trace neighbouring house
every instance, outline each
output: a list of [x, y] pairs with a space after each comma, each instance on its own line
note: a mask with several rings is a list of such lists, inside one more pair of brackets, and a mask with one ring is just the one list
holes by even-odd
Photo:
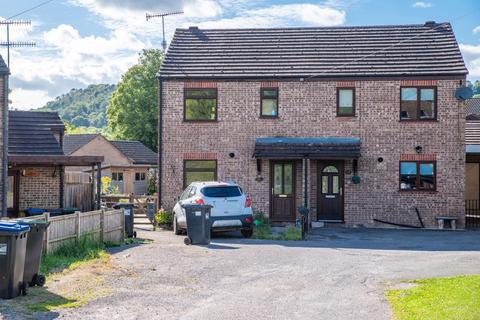
[[251, 197], [254, 209], [264, 211], [275, 223], [295, 222], [299, 216], [297, 208], [303, 205], [310, 209], [309, 222], [341, 223], [350, 226], [385, 227], [379, 220], [400, 224], [419, 225], [415, 208], [419, 210], [426, 227], [436, 227], [436, 216], [457, 216], [461, 228], [465, 225], [464, 187], [465, 173], [465, 104], [455, 98], [454, 92], [465, 85], [467, 71], [450, 23], [428, 23], [416, 25], [260, 29], [203, 30], [196, 27], [177, 29], [159, 72], [159, 135], [160, 165], [159, 204], [168, 209], [172, 207], [185, 186], [196, 180], [236, 180]]
[[[13, 217], [23, 216], [25, 210], [29, 208], [37, 208], [49, 211], [65, 207], [65, 185], [64, 176], [65, 166], [99, 166], [104, 158], [100, 156], [69, 156], [64, 154], [62, 147], [65, 129], [64, 124], [56, 112], [9, 111], [8, 122], [8, 192], [7, 196], [8, 216]], [[91, 201], [96, 203], [91, 206], [99, 208], [100, 203], [98, 193], [96, 199], [92, 194]], [[94, 190], [93, 186], [90, 190]]]
[[466, 118], [465, 133], [466, 155], [465, 195], [466, 211], [467, 218], [466, 220], [467, 226], [470, 226], [480, 228], [480, 98], [472, 98], [466, 101]]
[[[67, 154], [75, 156], [92, 155], [104, 156], [104, 161], [102, 164], [102, 176], [107, 176], [111, 178], [113, 187], [117, 189], [119, 193], [126, 194], [144, 195], [148, 193], [148, 179], [155, 176], [156, 169], [158, 165], [158, 155], [140, 142], [134, 141], [108, 140], [100, 134], [71, 134], [64, 137], [64, 149]], [[78, 171], [91, 172], [91, 168], [68, 167], [66, 171]]]

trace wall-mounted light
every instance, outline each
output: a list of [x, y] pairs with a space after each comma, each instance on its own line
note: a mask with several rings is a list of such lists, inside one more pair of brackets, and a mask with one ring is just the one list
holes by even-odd
[[419, 154], [422, 153], [423, 149], [422, 146], [416, 146], [415, 148], [415, 152]]

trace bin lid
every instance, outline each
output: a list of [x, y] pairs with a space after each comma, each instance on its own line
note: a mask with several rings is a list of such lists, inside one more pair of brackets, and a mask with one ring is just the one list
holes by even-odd
[[50, 225], [50, 222], [48, 222], [45, 220], [23, 220], [19, 219], [21, 220], [16, 220], [16, 224], [17, 223], [21, 225], [33, 226], [37, 226], [41, 225], [47, 227]]
[[117, 203], [112, 206], [114, 209], [127, 208], [132, 207], [135, 205], [132, 203]]
[[0, 232], [5, 232], [14, 234], [18, 234], [30, 231], [30, 227], [27, 225], [21, 225], [17, 223], [14, 223], [0, 222]]

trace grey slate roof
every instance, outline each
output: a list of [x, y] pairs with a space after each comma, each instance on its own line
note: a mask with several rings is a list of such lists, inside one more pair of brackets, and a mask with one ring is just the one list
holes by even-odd
[[114, 141], [109, 141], [126, 156], [132, 160], [133, 164], [137, 164], [156, 165], [158, 162], [158, 155], [142, 143], [138, 141], [121, 141], [118, 140]]
[[360, 156], [360, 150], [361, 142], [359, 138], [341, 137], [266, 137], [262, 138], [257, 138], [255, 142], [254, 158], [301, 158], [305, 157], [314, 158], [320, 157], [343, 158], [356, 158]]
[[475, 115], [474, 116], [480, 117], [480, 98], [472, 98], [467, 100], [466, 101], [466, 113], [467, 117], [471, 115]]
[[417, 25], [296, 28], [268, 29], [231, 29], [205, 30], [192, 27], [188, 29], [177, 29], [160, 70], [159, 76], [166, 79], [192, 79], [225, 78], [229, 79], [248, 78], [286, 78], [315, 76], [320, 77], [404, 76], [439, 76], [464, 75], [468, 73], [463, 60], [450, 23], [426, 24]]
[[54, 131], [64, 131], [64, 124], [56, 112], [11, 111], [9, 112], [9, 135], [8, 139], [9, 143], [8, 150], [9, 154], [16, 155], [63, 155], [62, 146], [56, 139], [54, 135]]
[[64, 136], [63, 147], [63, 149], [66, 155], [72, 154], [72, 153], [92, 140], [100, 134], [70, 134]]

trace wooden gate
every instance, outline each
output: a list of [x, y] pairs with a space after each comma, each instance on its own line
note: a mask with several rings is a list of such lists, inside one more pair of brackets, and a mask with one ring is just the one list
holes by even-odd
[[89, 174], [81, 172], [65, 172], [65, 189], [64, 206], [67, 208], [75, 208], [83, 212], [89, 211], [93, 210], [93, 187], [90, 178]]

